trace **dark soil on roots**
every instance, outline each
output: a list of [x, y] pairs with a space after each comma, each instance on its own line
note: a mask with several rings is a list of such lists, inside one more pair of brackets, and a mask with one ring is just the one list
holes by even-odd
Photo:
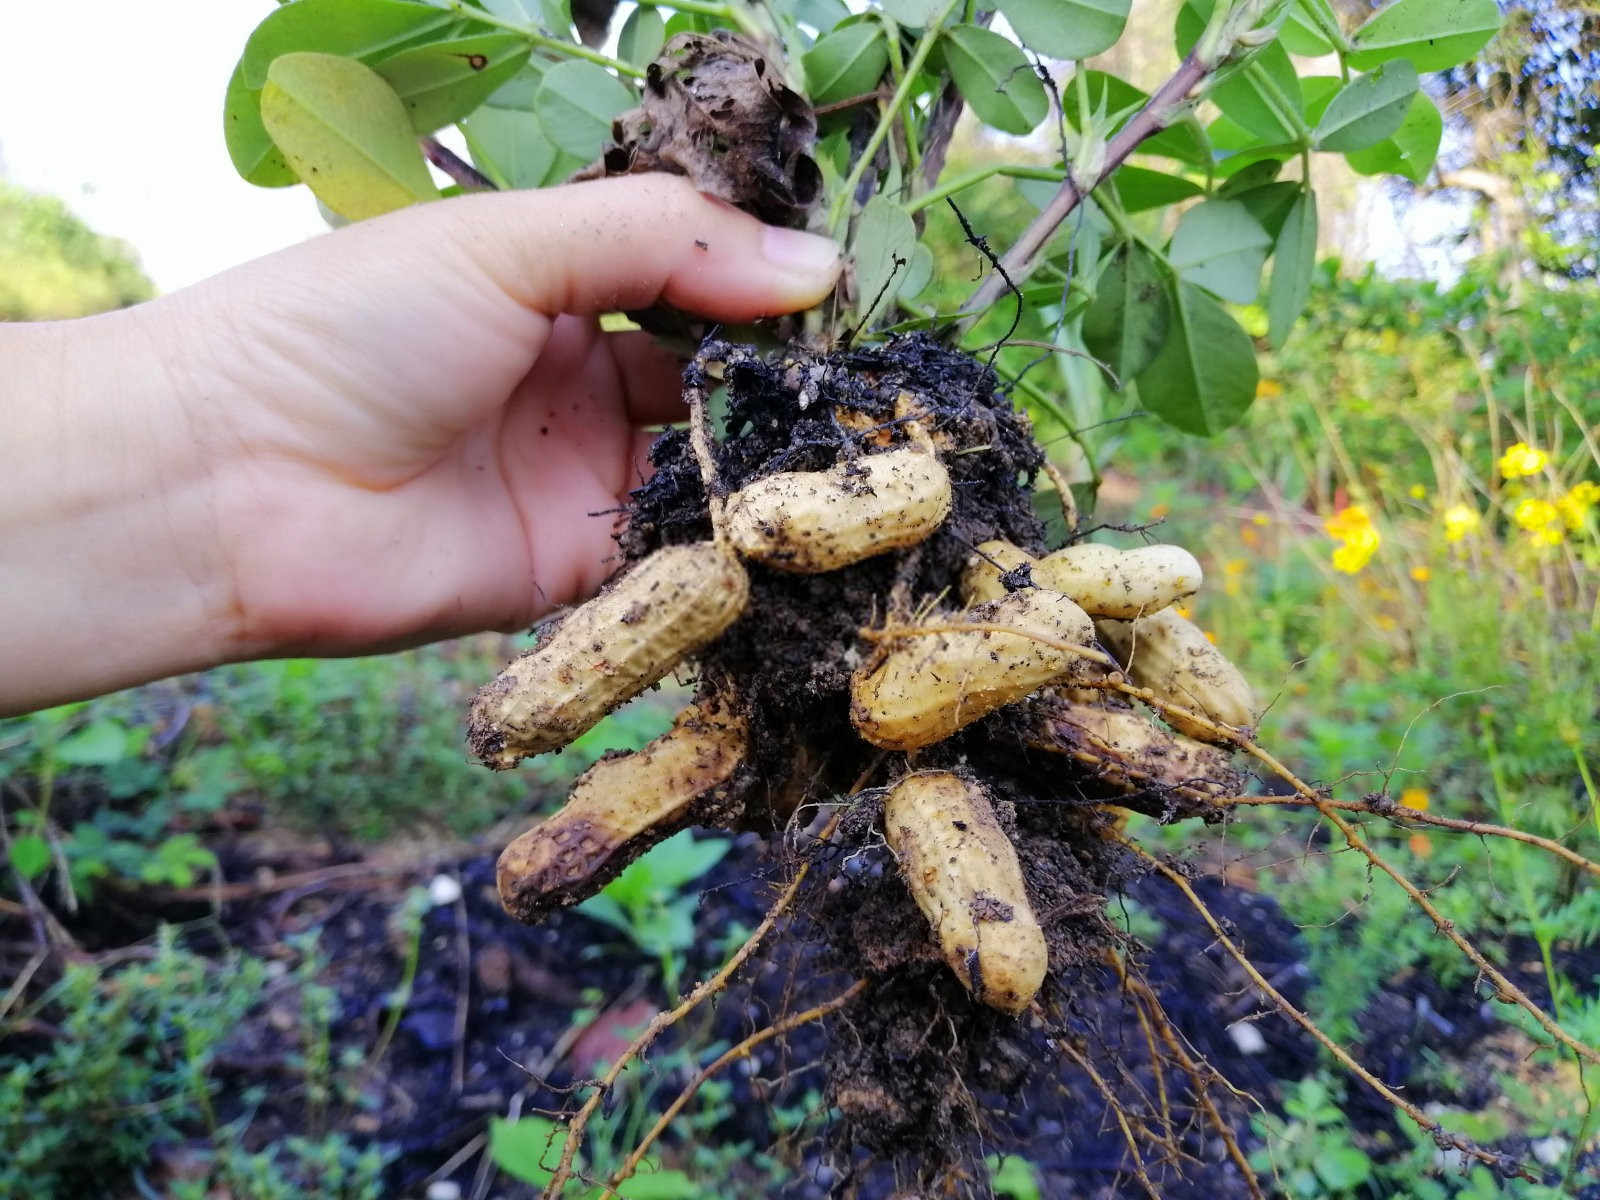
[[[850, 674], [876, 651], [860, 630], [927, 611], [959, 612], [959, 577], [980, 543], [1000, 538], [1036, 554], [1048, 549], [1033, 493], [1045, 455], [987, 365], [921, 334], [822, 355], [795, 347], [767, 354], [713, 340], [705, 342], [684, 376], [688, 396], [716, 398], [715, 490], [724, 496], [774, 472], [821, 470], [930, 437], [954, 485], [950, 515], [925, 542], [824, 574], [803, 576], [750, 563], [751, 599], [743, 617], [697, 658], [704, 686], [748, 713], [751, 753], [735, 788], [743, 826], [769, 835], [841, 802], [845, 812], [803, 901], [805, 936], [820, 948], [818, 964], [846, 978], [869, 977], [874, 986], [836, 1022], [824, 1048], [828, 1099], [843, 1117], [830, 1128], [829, 1160], [842, 1164], [879, 1163], [899, 1182], [952, 1194], [987, 1194], [981, 1153], [1011, 1126], [1015, 1098], [1040, 1063], [1052, 1081], [1063, 1073], [1049, 1040], [1086, 1041], [1083, 1016], [1105, 991], [1108, 954], [1128, 941], [1105, 917], [1106, 896], [1130, 886], [1143, 873], [1139, 859], [1105, 836], [1114, 819], [1100, 804], [1112, 794], [1089, 769], [1027, 746], [1027, 703], [1002, 709], [914, 756], [887, 755], [859, 739], [850, 721]], [[1049, 945], [1051, 971], [1042, 1011], [1016, 1020], [973, 1000], [944, 965], [880, 832], [882, 788], [912, 767], [958, 770], [985, 786], [1023, 864], [1030, 898]], [[653, 450], [654, 475], [632, 497], [621, 545], [631, 561], [666, 545], [710, 538], [707, 495], [688, 432], [663, 436]], [[1175, 816], [1171, 798], [1118, 796], [1118, 802]], [[1104, 1072], [1113, 1079], [1133, 1069], [1117, 1061]]]

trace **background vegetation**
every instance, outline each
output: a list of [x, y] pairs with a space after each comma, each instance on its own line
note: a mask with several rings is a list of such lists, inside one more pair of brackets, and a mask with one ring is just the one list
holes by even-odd
[[[1505, 229], [1452, 285], [1399, 280], [1325, 258], [1300, 328], [1265, 360], [1257, 402], [1243, 425], [1217, 440], [1181, 439], [1056, 356], [1024, 375], [1020, 394], [1109, 524], [1158, 522], [1158, 536], [1204, 550], [1209, 582], [1194, 611], [1273, 701], [1263, 743], [1297, 748], [1291, 766], [1306, 778], [1389, 796], [1402, 810], [1500, 822], [1559, 839], [1593, 858], [1600, 847], [1600, 303], [1577, 197], [1593, 193], [1594, 144], [1583, 140], [1585, 93], [1527, 92], [1528, 62], [1594, 63], [1594, 16], [1582, 5], [1514, 5], [1523, 15], [1473, 80], [1480, 100], [1453, 171], [1498, 170], [1485, 189], [1460, 181]], [[236, 666], [0, 723], [0, 835], [9, 870], [0, 903], [7, 941], [0, 963], [0, 1194], [73, 1195], [114, 1174], [148, 1195], [377, 1196], [388, 1147], [381, 1136], [325, 1127], [320, 1115], [354, 1075], [327, 1048], [331, 1001], [317, 947], [305, 944], [290, 967], [226, 949], [206, 919], [117, 942], [103, 913], [140, 889], [196, 889], [223, 877], [241, 828], [269, 830], [332, 860], [389, 852], [400, 839], [432, 863], [498, 837], [497, 822], [548, 803], [601, 748], [642, 744], [664, 724], [669, 703], [629, 708], [551, 763], [520, 776], [492, 776], [466, 763], [458, 730], [465, 696], [505, 657], [505, 641], [486, 637], [378, 659]], [[1463, 1097], [1456, 1126], [1547, 1168], [1545, 1184], [1504, 1181], [1362, 1122], [1339, 1074], [1315, 1062], [1257, 1122], [1260, 1161], [1286, 1196], [1562, 1196], [1590, 1183], [1600, 1083], [1525, 1029], [1509, 1029], [1468, 1061], [1422, 1057], [1408, 1083], [1450, 1087]], [[1404, 996], [1424, 1023], [1427, 988], [1472, 989], [1458, 956], [1353, 854], [1330, 851], [1310, 818], [1279, 807], [1248, 810], [1223, 830], [1142, 829], [1144, 838], [1207, 847], [1219, 875], [1272, 896], [1301, 928], [1315, 1014], [1330, 1031], [1359, 1044], [1386, 992]], [[1600, 892], [1546, 856], [1444, 830], [1393, 830], [1390, 849], [1455, 922], [1507, 962], [1530, 964], [1554, 1014], [1579, 1039], [1600, 1041]], [[58, 202], [0, 189], [0, 317], [70, 316], [136, 302], [151, 293], [130, 252], [78, 225]], [[694, 881], [727, 846], [674, 839], [591, 905], [597, 943], [632, 947], [652, 993], [671, 994], [693, 933]], [[222, 1067], [240, 1022], [280, 1001], [295, 1011], [291, 1058], [306, 1120], [294, 1135], [259, 1128]], [[999, 244], [1033, 214], [1028, 189], [997, 180], [967, 194], [966, 217]], [[963, 295], [980, 264], [945, 208], [933, 207], [938, 288]], [[544, 1129], [530, 1118], [494, 1126], [493, 1155], [512, 1178], [537, 1179]], [[705, 1146], [684, 1171], [658, 1171], [655, 1195], [689, 1195], [748, 1148]], [[154, 1194], [146, 1174], [171, 1144], [190, 1147], [194, 1160]], [[413, 890], [397, 908], [396, 938], [415, 947], [428, 895]], [[1013, 1160], [994, 1164], [1001, 1195], [1038, 1195], [1029, 1169]], [[1265, 312], [1233, 306], [1251, 334], [1265, 335]], [[71, 948], [59, 974], [30, 946]], [[1141, 909], [1142, 934], [1157, 934], [1163, 914]], [[1028, 386], [1053, 371], [1074, 386]], [[1013, 371], [1036, 351], [1006, 349]]]

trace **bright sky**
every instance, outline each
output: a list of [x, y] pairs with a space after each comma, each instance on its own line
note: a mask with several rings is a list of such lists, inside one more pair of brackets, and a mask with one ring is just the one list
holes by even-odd
[[77, 0], [71, 5], [6, 3], [0, 47], [0, 175], [25, 189], [57, 195], [98, 232], [124, 238], [138, 250], [146, 271], [162, 291], [170, 291], [246, 260], [326, 229], [306, 189], [258, 189], [236, 176], [223, 145], [221, 108], [227, 80], [251, 29], [275, 6], [271, 0], [162, 0], [150, 4], [121, 0]]

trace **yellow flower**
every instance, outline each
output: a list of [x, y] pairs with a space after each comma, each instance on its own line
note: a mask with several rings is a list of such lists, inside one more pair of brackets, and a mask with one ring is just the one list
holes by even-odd
[[1420, 812], [1425, 811], [1429, 808], [1430, 800], [1428, 792], [1424, 788], [1414, 786], [1404, 789], [1400, 797], [1399, 801], [1402, 806]]
[[1187, 606], [1175, 604], [1173, 607], [1174, 612], [1183, 619], [1188, 620], [1192, 618], [1192, 610]]
[[1266, 513], [1257, 513], [1251, 517], [1251, 523], [1259, 527], [1264, 527], [1270, 524], [1270, 519]]
[[1332, 554], [1332, 565], [1338, 571], [1353, 575], [1358, 574], [1372, 558], [1381, 543], [1381, 537], [1363, 506], [1351, 505], [1341, 510], [1325, 521], [1324, 528], [1329, 535], [1342, 543]]
[[1528, 497], [1518, 501], [1512, 512], [1512, 518], [1519, 527], [1528, 531], [1536, 531], [1557, 522], [1561, 517], [1554, 504], [1540, 498]]
[[1460, 541], [1469, 535], [1476, 532], [1481, 523], [1481, 517], [1476, 510], [1464, 504], [1455, 504], [1446, 509], [1443, 514], [1443, 520], [1446, 541], [1452, 543]]
[[1582, 481], [1573, 487], [1556, 501], [1556, 506], [1567, 528], [1575, 533], [1581, 531], [1584, 526], [1587, 515], [1600, 501], [1600, 485], [1590, 481]]
[[1408, 492], [1412, 498], [1420, 500], [1426, 497], [1426, 490], [1423, 484], [1418, 483], [1411, 486]]
[[1431, 578], [1431, 571], [1429, 567], [1425, 565], [1418, 565], [1411, 568], [1410, 573], [1410, 577], [1415, 581], [1419, 583], [1427, 583]]
[[1256, 392], [1257, 398], [1273, 398], [1281, 395], [1283, 391], [1281, 384], [1271, 379], [1263, 378], [1258, 381]]
[[1502, 477], [1509, 480], [1537, 474], [1544, 469], [1548, 462], [1548, 455], [1542, 450], [1530, 446], [1524, 442], [1518, 442], [1507, 449], [1498, 462]]
[[1379, 544], [1379, 536], [1375, 530], [1368, 530], [1365, 538], [1346, 542], [1335, 549], [1332, 555], [1332, 565], [1338, 571], [1353, 575], [1360, 573], [1372, 558]]
[[1248, 568], [1247, 560], [1237, 558], [1228, 560], [1223, 564], [1224, 586], [1225, 593], [1230, 596], [1236, 596], [1242, 593], [1242, 577]]
[[1325, 521], [1324, 527], [1328, 535], [1338, 540], [1347, 541], [1360, 531], [1371, 527], [1370, 517], [1363, 505], [1350, 505], [1340, 510]]

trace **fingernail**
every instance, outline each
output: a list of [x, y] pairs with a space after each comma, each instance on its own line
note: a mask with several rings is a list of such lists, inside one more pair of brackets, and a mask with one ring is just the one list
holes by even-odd
[[840, 260], [840, 249], [830, 238], [797, 230], [768, 226], [763, 233], [763, 254], [770, 264], [798, 274], [814, 276], [831, 276], [837, 272]]

